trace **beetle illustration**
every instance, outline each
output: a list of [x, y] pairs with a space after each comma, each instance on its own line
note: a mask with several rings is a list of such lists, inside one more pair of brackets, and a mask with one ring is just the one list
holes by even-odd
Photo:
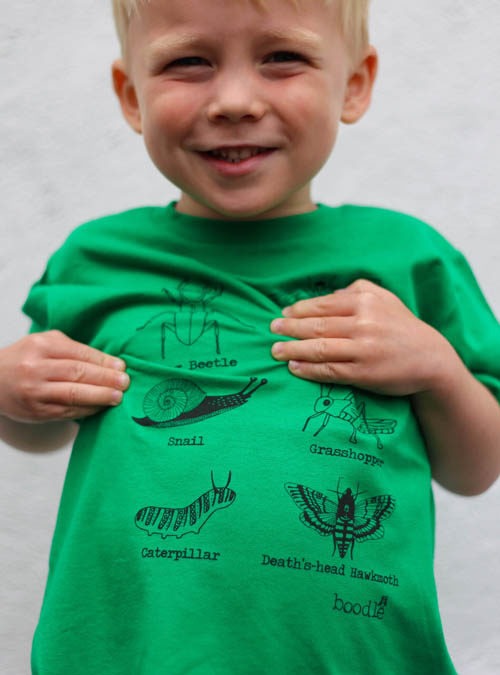
[[205, 285], [199, 286], [188, 281], [181, 281], [177, 286], [177, 292], [174, 293], [163, 287], [162, 291], [176, 306], [175, 311], [169, 310], [163, 311], [155, 315], [137, 330], [143, 330], [157, 319], [169, 314], [169, 319], [162, 321], [160, 325], [161, 341], [161, 359], [166, 359], [166, 349], [167, 333], [172, 332], [181, 344], [192, 346], [208, 331], [214, 331], [216, 353], [220, 355], [220, 331], [219, 322], [215, 319], [210, 318], [210, 311], [227, 316], [250, 329], [254, 328], [245, 324], [236, 317], [225, 313], [211, 306], [214, 299], [222, 295], [223, 291], [221, 287], [211, 288]]
[[236, 493], [229, 486], [231, 479], [231, 471], [225, 487], [216, 487], [212, 471], [211, 476], [212, 488], [204, 493], [187, 506], [179, 508], [174, 508], [149, 506], [141, 508], [135, 516], [135, 524], [138, 528], [147, 532], [149, 536], [157, 533], [164, 539], [169, 536], [181, 537], [189, 533], [198, 534], [207, 521], [216, 511], [226, 508], [232, 504], [236, 498]]
[[321, 392], [314, 405], [315, 412], [307, 418], [302, 430], [305, 431], [310, 421], [315, 418], [322, 417], [322, 424], [313, 435], [316, 436], [324, 429], [332, 418], [344, 420], [350, 423], [352, 427], [350, 443], [357, 444], [357, 433], [374, 436], [377, 442], [377, 449], [383, 449], [383, 445], [378, 435], [388, 435], [393, 434], [397, 425], [397, 421], [392, 419], [374, 418], [367, 418], [365, 402], [358, 403], [353, 392], [351, 392], [342, 398], [337, 398], [333, 396], [334, 385], [321, 385]]
[[347, 488], [344, 492], [339, 492], [340, 478], [335, 492], [337, 496], [336, 502], [320, 492], [304, 485], [289, 483], [284, 485], [286, 490], [298, 508], [302, 510], [300, 519], [303, 524], [313, 529], [322, 536], [332, 535], [334, 546], [332, 556], [338, 551], [340, 558], [344, 558], [349, 551], [352, 560], [355, 543], [384, 538], [384, 528], [381, 521], [387, 519], [392, 513], [395, 507], [395, 501], [391, 495], [380, 495], [364, 499], [358, 505], [359, 491], [354, 494], [351, 488]]
[[185, 379], [175, 378], [166, 380], [154, 386], [145, 396], [143, 403], [143, 410], [146, 416], [141, 418], [133, 417], [134, 421], [142, 426], [164, 428], [194, 423], [223, 413], [245, 404], [249, 399], [259, 388], [267, 383], [267, 379], [262, 379], [256, 386], [257, 378], [252, 377], [247, 385], [241, 390], [235, 393], [222, 395], [208, 396], [197, 384]]

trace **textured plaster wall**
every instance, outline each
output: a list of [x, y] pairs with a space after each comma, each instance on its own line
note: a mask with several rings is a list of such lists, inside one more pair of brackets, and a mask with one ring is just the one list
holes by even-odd
[[[316, 182], [315, 197], [331, 203], [349, 201], [388, 206], [413, 213], [438, 227], [454, 244], [465, 251], [496, 314], [500, 315], [500, 161], [500, 67], [500, 5], [492, 0], [373, 0], [373, 41], [381, 52], [381, 70], [372, 110], [358, 126], [344, 129], [332, 159]], [[47, 257], [75, 225], [94, 216], [141, 204], [166, 202], [177, 194], [150, 166], [139, 139], [124, 126], [109, 87], [109, 65], [117, 51], [107, 2], [18, 1], [3, 4], [0, 52], [2, 58], [1, 131], [0, 141], [2, 218], [0, 228], [1, 347], [24, 334], [29, 324], [18, 311], [32, 281], [40, 275]], [[0, 672], [6, 675], [27, 674], [30, 642], [42, 596], [51, 534], [69, 450], [40, 450], [37, 428], [29, 428], [21, 435], [2, 422], [0, 448]], [[459, 673], [466, 675], [492, 675], [500, 672], [499, 485], [480, 498], [462, 499], [435, 489], [438, 512], [436, 570], [446, 636]]]

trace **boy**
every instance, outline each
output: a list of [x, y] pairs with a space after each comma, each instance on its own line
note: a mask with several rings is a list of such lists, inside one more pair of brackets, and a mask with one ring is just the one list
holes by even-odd
[[[499, 404], [469, 370], [498, 394], [500, 332], [462, 258], [432, 230], [399, 214], [368, 209], [316, 207], [310, 200], [309, 183], [332, 149], [339, 121], [355, 122], [367, 109], [376, 69], [376, 52], [352, 34], [362, 3], [252, 3], [155, 0], [142, 3], [123, 27], [124, 53], [113, 69], [115, 87], [128, 122], [143, 135], [153, 162], [182, 189], [176, 207], [143, 209], [85, 226], [56, 255], [25, 306], [40, 333], [2, 352], [0, 410], [15, 419], [85, 418], [103, 405], [118, 403], [129, 382], [121, 362], [99, 350], [124, 357], [132, 383], [121, 405], [83, 422], [69, 468], [51, 558], [51, 571], [34, 650], [34, 672], [167, 673], [346, 672], [454, 673], [442, 641], [432, 575], [432, 519], [429, 460], [434, 476], [448, 488], [468, 495], [485, 490], [498, 474]], [[296, 339], [273, 344], [266, 324], [286, 304], [292, 304], [272, 326], [273, 333]], [[27, 376], [18, 376], [27, 360], [33, 362]]]

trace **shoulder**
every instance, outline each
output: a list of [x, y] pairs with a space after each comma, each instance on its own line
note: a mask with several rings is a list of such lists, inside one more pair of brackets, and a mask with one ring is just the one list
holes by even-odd
[[397, 245], [405, 246], [411, 245], [430, 250], [436, 249], [451, 252], [455, 250], [451, 243], [431, 225], [412, 215], [394, 210], [378, 207], [347, 204], [337, 208], [341, 217], [353, 232], [383, 241], [390, 242], [393, 247]]
[[362, 250], [367, 254], [382, 263], [389, 256], [392, 265], [410, 267], [424, 263], [438, 266], [445, 263], [462, 265], [465, 260], [463, 254], [432, 225], [410, 214], [380, 207], [346, 204], [335, 208], [325, 207], [326, 213], [330, 212], [333, 222], [339, 226], [339, 231], [344, 240], [357, 240], [356, 250]]
[[75, 228], [68, 237], [62, 248], [74, 246], [84, 245], [89, 241], [100, 241], [104, 242], [109, 239], [119, 238], [124, 239], [130, 238], [135, 239], [148, 232], [148, 225], [165, 216], [165, 207], [146, 206], [148, 207], [140, 207], [108, 215], [91, 220]]
[[60, 247], [50, 258], [48, 267], [49, 273], [53, 276], [66, 275], [70, 272], [77, 273], [79, 269], [92, 266], [112, 264], [113, 260], [119, 258], [124, 259], [135, 254], [134, 250], [144, 245], [154, 246], [154, 242], [150, 241], [157, 230], [155, 224], [161, 219], [165, 220], [166, 208], [151, 206], [137, 208], [105, 216], [91, 220], [75, 228]]

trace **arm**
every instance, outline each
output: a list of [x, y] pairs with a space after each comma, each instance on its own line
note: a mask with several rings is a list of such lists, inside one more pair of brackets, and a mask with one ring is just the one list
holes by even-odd
[[500, 406], [488, 390], [471, 375], [449, 342], [436, 330], [416, 317], [396, 296], [368, 281], [359, 280], [347, 288], [330, 295], [301, 301], [283, 311], [284, 318], [274, 320], [270, 327], [273, 332], [299, 339], [274, 344], [272, 354], [278, 360], [288, 361], [291, 373], [306, 379], [352, 385], [380, 394], [410, 397], [427, 445], [434, 478], [449, 490], [468, 495], [481, 493], [495, 481], [500, 471]]
[[0, 350], [0, 414], [13, 420], [23, 422], [43, 422], [73, 419], [89, 416], [108, 406], [118, 405], [130, 382], [123, 361], [80, 343], [74, 341], [59, 331], [48, 331], [27, 336], [12, 345]]

